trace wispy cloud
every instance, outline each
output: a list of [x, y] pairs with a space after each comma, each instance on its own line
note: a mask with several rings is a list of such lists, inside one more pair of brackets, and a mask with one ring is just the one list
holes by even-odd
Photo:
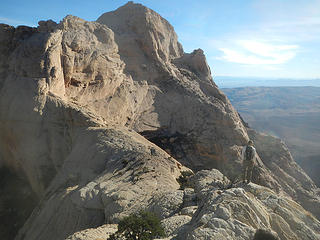
[[223, 52], [223, 56], [219, 57], [220, 60], [224, 60], [230, 62], [252, 65], [271, 65], [282, 64], [287, 62], [296, 56], [296, 52], [299, 47], [298, 45], [279, 45], [268, 43], [266, 43], [254, 40], [242, 40], [237, 42], [236, 46], [231, 48], [219, 48], [219, 50]]
[[295, 41], [311, 41], [320, 39], [320, 0], [311, 0], [305, 1], [301, 0], [295, 1], [259, 0], [261, 1], [256, 1], [255, 8], [254, 8], [258, 13], [260, 17], [260, 22], [257, 29], [258, 34], [265, 34], [279, 39]]
[[262, 31], [255, 32], [260, 35], [266, 35], [272, 37], [276, 39], [287, 41], [305, 42], [318, 41], [320, 38], [320, 18], [311, 17], [307, 17], [293, 20], [291, 21], [284, 21], [265, 24], [264, 26], [260, 27]]
[[222, 75], [230, 74], [232, 75], [257, 76], [290, 77], [319, 77], [319, 63], [316, 62], [320, 53], [319, 43], [320, 39], [320, 0], [310, 0], [306, 1], [302, 0], [287, 1], [271, 0], [253, 0], [247, 2], [242, 11], [233, 11], [232, 4], [224, 9], [231, 9], [230, 12], [234, 12], [234, 17], [231, 16], [226, 20], [224, 11], [212, 11], [212, 16], [205, 21], [210, 22], [210, 26], [204, 29], [201, 27], [202, 22], [195, 28], [184, 28], [182, 34], [179, 32], [179, 38], [183, 40], [183, 45], [188, 52], [200, 47], [204, 49], [209, 63], [215, 74]]

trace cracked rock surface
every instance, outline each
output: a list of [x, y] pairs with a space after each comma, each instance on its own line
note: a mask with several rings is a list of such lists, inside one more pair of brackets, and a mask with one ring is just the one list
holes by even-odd
[[[0, 191], [9, 194], [0, 196], [0, 214], [5, 217], [8, 212], [4, 207], [10, 198], [10, 207], [13, 213], [19, 212], [19, 202], [17, 198], [26, 200], [25, 212], [16, 215], [10, 221], [16, 226], [0, 222], [0, 237], [19, 240], [84, 239], [97, 236], [104, 238], [113, 231], [121, 218], [144, 209], [152, 210], [158, 214], [170, 238], [203, 239], [217, 237], [249, 239], [258, 228], [265, 228], [276, 233], [282, 239], [319, 239], [319, 189], [295, 162], [281, 140], [255, 132], [247, 128], [227, 98], [214, 83], [203, 51], [199, 49], [185, 54], [172, 26], [158, 14], [142, 5], [130, 2], [114, 11], [103, 14], [94, 22], [89, 22], [74, 16], [66, 16], [59, 24], [49, 20], [40, 22], [37, 28], [22, 26], [16, 28], [0, 24], [0, 170], [11, 173], [5, 178], [14, 184], [14, 178], [19, 178], [19, 187], [10, 189], [0, 186]], [[239, 186], [241, 171], [240, 149], [251, 137], [254, 141], [259, 155], [258, 164], [254, 171], [254, 184]], [[186, 172], [196, 172], [186, 186], [181, 186], [180, 178]]]

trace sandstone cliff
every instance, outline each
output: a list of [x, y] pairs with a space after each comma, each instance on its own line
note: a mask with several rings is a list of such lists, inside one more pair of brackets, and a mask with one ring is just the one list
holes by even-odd
[[[197, 235], [196, 230], [201, 218], [206, 214], [215, 214], [217, 208], [194, 211], [200, 206], [216, 201], [203, 195], [184, 214], [180, 212], [186, 198], [190, 197], [190, 192], [180, 190], [176, 178], [184, 171], [218, 168], [233, 182], [238, 181], [241, 169], [240, 150], [250, 136], [255, 140], [259, 156], [259, 165], [256, 169], [254, 182], [269, 188], [253, 185], [249, 187], [238, 186], [234, 191], [253, 199], [246, 203], [251, 207], [259, 203], [264, 212], [270, 212], [271, 208], [254, 189], [262, 189], [270, 194], [271, 198], [278, 198], [295, 207], [290, 213], [299, 219], [298, 225], [282, 221], [285, 215], [278, 214], [272, 218], [281, 220], [264, 220], [270, 215], [260, 216], [257, 209], [250, 210], [257, 222], [250, 224], [240, 216], [232, 214], [235, 210], [229, 209], [230, 214], [240, 227], [228, 227], [227, 235], [231, 240], [238, 229], [243, 230], [242, 239], [249, 239], [256, 228], [269, 228], [282, 235], [277, 226], [289, 228], [292, 234], [282, 239], [300, 238], [301, 222], [306, 221], [306, 229], [309, 239], [317, 239], [319, 231], [319, 222], [302, 208], [303, 207], [319, 218], [320, 203], [318, 190], [311, 180], [295, 163], [284, 145], [278, 141], [246, 129], [241, 119], [226, 97], [213, 82], [203, 51], [199, 49], [191, 53], [184, 53], [172, 26], [158, 14], [142, 5], [130, 2], [116, 11], [103, 14], [96, 22], [89, 22], [73, 16], [67, 16], [58, 25], [52, 21], [40, 21], [38, 28], [0, 26], [0, 166], [5, 170], [14, 172], [6, 180], [20, 176], [26, 184], [9, 194], [25, 193], [25, 198], [32, 202], [26, 207], [28, 214], [15, 217], [23, 223], [31, 210], [32, 213], [19, 232], [15, 239], [64, 239], [80, 230], [115, 223], [124, 216], [142, 209], [153, 209], [168, 223], [167, 233], [175, 237], [194, 236], [188, 239], [204, 239], [217, 231], [213, 222], [207, 235]], [[171, 227], [170, 221], [193, 226], [187, 231], [181, 231]], [[173, 196], [167, 207], [159, 206], [161, 199], [168, 199], [169, 194]], [[91, 231], [107, 233], [109, 227], [102, 227]], [[250, 194], [254, 195], [260, 202], [256, 203]], [[231, 199], [236, 193], [224, 197]], [[206, 231], [203, 226], [199, 231]]]

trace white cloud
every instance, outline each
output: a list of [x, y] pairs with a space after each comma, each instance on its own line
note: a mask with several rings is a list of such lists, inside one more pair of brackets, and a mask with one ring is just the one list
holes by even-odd
[[299, 46], [297, 45], [280, 45], [272, 44], [254, 40], [242, 40], [237, 42], [237, 46], [232, 48], [219, 48], [219, 50], [223, 52], [223, 56], [218, 59], [236, 63], [254, 65], [270, 65], [283, 64], [287, 62], [296, 56], [296, 52]]

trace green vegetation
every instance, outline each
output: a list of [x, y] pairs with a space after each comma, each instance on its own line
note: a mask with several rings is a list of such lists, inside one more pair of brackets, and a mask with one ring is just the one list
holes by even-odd
[[119, 239], [134, 240], [150, 240], [156, 238], [165, 237], [165, 233], [158, 217], [151, 212], [141, 211], [140, 213], [131, 215], [122, 219], [119, 223], [118, 227], [118, 231], [110, 236], [107, 240], [115, 240]]

